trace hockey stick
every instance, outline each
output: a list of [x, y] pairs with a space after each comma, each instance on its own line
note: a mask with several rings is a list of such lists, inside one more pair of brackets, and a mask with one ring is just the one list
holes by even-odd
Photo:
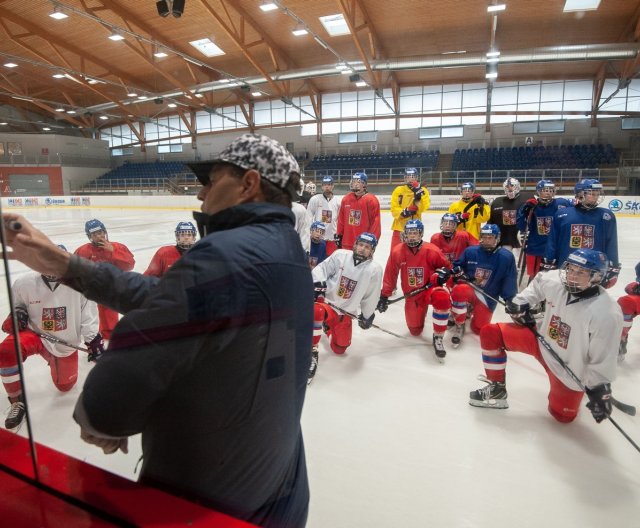
[[74, 349], [86, 352], [92, 352], [87, 348], [80, 346], [73, 345], [64, 340], [52, 335], [42, 332], [37, 331], [30, 328], [30, 330], [40, 337], [50, 342], [58, 344]]
[[[348, 316], [353, 319], [359, 319], [356, 315], [346, 311], [338, 307], [332, 303], [325, 301], [324, 303], [328, 305], [337, 310], [343, 314]], [[371, 323], [371, 326], [383, 332], [391, 335], [398, 338], [406, 339], [406, 337], [385, 329], [375, 324]]]
[[535, 207], [532, 207], [528, 215], [526, 225], [526, 229], [519, 257], [518, 267], [520, 268], [520, 275], [517, 284], [518, 288], [520, 287], [526, 268], [526, 250], [530, 228], [530, 224], [531, 220]]
[[[572, 379], [576, 382], [584, 393], [586, 389], [582, 382], [577, 376], [555, 351], [534, 326], [526, 325], [534, 334], [538, 340], [542, 345], [566, 371]], [[611, 396], [612, 404], [622, 412], [631, 416], [636, 416], [636, 410], [635, 406], [621, 402]], [[504, 306], [506, 306], [504, 302], [489, 295], [481, 288], [471, 282], [465, 281], [468, 284], [475, 290], [498, 303]], [[637, 447], [635, 443], [629, 439], [633, 444]], [[616, 425], [614, 421], [614, 426], [619, 427]], [[627, 435], [623, 432], [626, 438]]]
[[402, 296], [388, 301], [389, 306], [390, 305], [400, 301], [404, 299], [407, 299], [417, 295], [422, 292], [427, 290], [432, 287], [432, 283], [430, 283], [426, 285], [410, 292]]

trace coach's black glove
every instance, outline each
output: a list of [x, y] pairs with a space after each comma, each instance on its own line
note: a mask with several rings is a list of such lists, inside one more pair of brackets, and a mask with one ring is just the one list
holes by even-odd
[[505, 310], [515, 323], [519, 325], [531, 327], [535, 327], [536, 323], [535, 319], [530, 310], [530, 307], [528, 303], [522, 304], [517, 304], [509, 300], [505, 304]]
[[389, 303], [389, 297], [382, 295], [381, 295], [376, 308], [379, 312], [383, 313], [384, 312], [388, 309]]
[[340, 249], [342, 248], [342, 243], [343, 235], [334, 234], [334, 241], [336, 245], [337, 248]]
[[545, 272], [557, 269], [556, 263], [556, 259], [551, 259], [543, 258], [543, 260], [540, 266], [540, 271]]
[[104, 352], [104, 341], [101, 334], [99, 333], [89, 342], [85, 342], [85, 344], [89, 350], [88, 357], [88, 362], [97, 362], [101, 357]]
[[620, 262], [615, 264], [611, 264], [608, 270], [603, 282], [603, 286], [608, 289], [612, 287], [616, 284], [619, 274], [621, 270], [621, 266]]
[[373, 321], [375, 317], [375, 313], [374, 313], [368, 318], [364, 318], [363, 314], [361, 313], [358, 317], [358, 325], [363, 329], [367, 329], [371, 328]]
[[611, 392], [611, 386], [609, 383], [605, 383], [592, 388], [586, 388], [586, 393], [589, 399], [587, 406], [591, 412], [594, 419], [599, 423], [608, 417], [612, 413]]
[[451, 271], [451, 275], [452, 275], [455, 282], [462, 281], [467, 281], [470, 279], [469, 278], [464, 271], [460, 266], [455, 266]]
[[325, 281], [322, 281], [318, 282], [314, 282], [314, 300], [318, 302], [319, 298], [324, 297], [327, 290], [327, 285]]

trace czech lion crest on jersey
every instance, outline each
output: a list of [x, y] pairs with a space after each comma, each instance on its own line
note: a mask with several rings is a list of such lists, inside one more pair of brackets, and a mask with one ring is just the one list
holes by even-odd
[[351, 225], [356, 226], [360, 226], [362, 217], [362, 212], [359, 210], [353, 210], [353, 209], [349, 211], [349, 215], [348, 224]]
[[409, 286], [413, 287], [420, 286], [424, 285], [424, 268], [420, 267], [415, 268], [410, 266], [407, 270], [407, 278]]
[[504, 226], [511, 225], [516, 225], [516, 211], [514, 210], [503, 210], [502, 213], [502, 221]]
[[593, 225], [583, 224], [571, 224], [571, 234], [569, 242], [569, 247], [574, 248], [585, 248], [592, 249], [594, 246], [595, 229]]
[[330, 210], [322, 210], [321, 213], [321, 221], [326, 224], [330, 224], [332, 221], [332, 211]]
[[41, 327], [44, 331], [52, 332], [61, 331], [67, 329], [67, 320], [66, 307], [57, 307], [53, 308], [43, 308], [42, 314]]
[[492, 270], [479, 268], [476, 268], [474, 276], [474, 282], [483, 289], [491, 277]]
[[341, 276], [337, 291], [337, 295], [341, 298], [345, 299], [350, 299], [357, 285], [357, 281], [347, 278], [349, 277]]
[[562, 322], [561, 318], [557, 315], [553, 315], [549, 324], [548, 330], [548, 334], [550, 338], [554, 340], [561, 348], [565, 349], [567, 348], [571, 330], [570, 326], [567, 324]]
[[549, 235], [553, 219], [553, 217], [550, 216], [546, 217], [536, 217], [536, 226], [538, 235], [545, 236]]

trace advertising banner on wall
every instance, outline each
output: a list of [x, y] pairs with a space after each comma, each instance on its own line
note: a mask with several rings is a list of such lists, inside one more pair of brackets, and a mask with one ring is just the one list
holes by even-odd
[[[32, 197], [10, 198], [6, 198], [6, 206], [11, 207], [16, 207], [69, 206], [91, 206], [91, 198], [87, 196], [70, 196], [66, 197], [62, 196], [60, 197]], [[4, 205], [5, 200], [3, 200]]]

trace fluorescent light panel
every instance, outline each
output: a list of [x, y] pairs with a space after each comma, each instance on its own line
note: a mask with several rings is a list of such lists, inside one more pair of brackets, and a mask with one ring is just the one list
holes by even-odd
[[63, 19], [68, 18], [68, 15], [58, 10], [54, 10], [54, 12], [50, 13], [49, 16], [54, 19], [58, 20], [62, 20]]
[[115, 41], [119, 41], [124, 40], [125, 37], [123, 35], [116, 33], [114, 33], [108, 37], [111, 40]]
[[64, 78], [65, 78], [65, 75], [64, 74], [56, 73], [58, 74], [53, 74], [52, 77], [57, 79]]
[[497, 71], [495, 72], [487, 72], [485, 76], [488, 79], [494, 79], [498, 77], [498, 75]]
[[487, 11], [491, 13], [492, 12], [504, 11], [506, 8], [506, 4], [497, 4], [495, 5], [491, 5], [487, 7]]
[[303, 28], [299, 28], [292, 31], [293, 35], [296, 36], [302, 36], [307, 34], [308, 32], [307, 30]]
[[367, 83], [364, 81], [357, 81], [356, 83], [355, 81], [355, 86], [358, 87], [363, 87], [367, 86]]
[[18, 66], [17, 64], [10, 62], [9, 63], [5, 63], [4, 66], [8, 68], [14, 68]]
[[255, 97], [261, 97], [263, 94], [260, 92], [252, 92], [251, 95]]
[[99, 116], [99, 119], [103, 120], [107, 120], [110, 118], [106, 116]]
[[565, 5], [563, 9], [564, 12], [583, 11], [590, 10], [597, 10], [600, 4], [600, 0], [566, 0]]
[[158, 58], [161, 58], [168, 57], [168, 54], [162, 51], [157, 51], [159, 52], [154, 53], [154, 56]]
[[319, 19], [325, 29], [330, 36], [337, 36], [350, 34], [349, 28], [343, 15], [341, 14], [336, 14], [320, 17]]
[[208, 38], [205, 38], [194, 41], [190, 41], [189, 44], [191, 45], [207, 57], [211, 57], [223, 55], [226, 53]]
[[278, 7], [275, 3], [267, 2], [269, 3], [264, 3], [259, 6], [262, 11], [267, 12], [275, 10], [279, 9], [278, 8]]

